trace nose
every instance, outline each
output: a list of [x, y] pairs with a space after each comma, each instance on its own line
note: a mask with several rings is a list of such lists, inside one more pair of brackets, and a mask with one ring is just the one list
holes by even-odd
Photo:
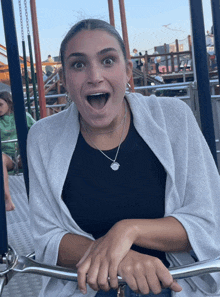
[[104, 78], [103, 77], [103, 72], [100, 66], [96, 64], [94, 64], [90, 66], [88, 73], [88, 77], [87, 81], [89, 85], [90, 84], [96, 85], [102, 82], [103, 82]]

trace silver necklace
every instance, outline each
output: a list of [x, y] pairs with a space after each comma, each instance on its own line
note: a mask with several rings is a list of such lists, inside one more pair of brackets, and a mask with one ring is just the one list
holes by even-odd
[[117, 157], [119, 152], [123, 137], [124, 133], [126, 120], [127, 112], [127, 106], [125, 102], [125, 110], [124, 121], [124, 125], [120, 141], [116, 154], [114, 160], [108, 156], [101, 150], [100, 150], [92, 140], [93, 139], [91, 139], [86, 127], [82, 121], [80, 122], [82, 123], [85, 130], [90, 140], [95, 147], [107, 158], [112, 161], [111, 165], [110, 166], [112, 170], [117, 171], [119, 169], [120, 165], [117, 161], [116, 163]]

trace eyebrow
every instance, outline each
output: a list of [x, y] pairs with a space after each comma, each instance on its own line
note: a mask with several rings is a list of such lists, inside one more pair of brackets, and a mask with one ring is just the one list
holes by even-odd
[[[111, 51], [117, 52], [118, 51], [114, 48], [106, 48], [104, 49], [99, 52], [98, 51], [98, 55], [102, 55]], [[85, 57], [86, 55], [86, 54], [78, 52], [74, 53], [72, 53], [68, 56], [67, 60], [72, 57]]]
[[106, 48], [102, 50], [97, 54], [100, 55], [104, 54], [110, 51], [118, 52], [117, 51], [115, 48]]

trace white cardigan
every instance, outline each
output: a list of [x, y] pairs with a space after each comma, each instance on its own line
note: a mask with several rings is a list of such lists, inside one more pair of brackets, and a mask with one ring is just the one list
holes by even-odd
[[[178, 99], [152, 96], [148, 97], [133, 93], [128, 95], [127, 99], [133, 115], [134, 125], [141, 136], [162, 163], [167, 173], [165, 197], [165, 216], [173, 216], [182, 223], [188, 235], [191, 245], [199, 260], [203, 260], [217, 257], [220, 253], [220, 178], [212, 156], [193, 115], [188, 105]], [[30, 185], [30, 216], [35, 246], [36, 259], [49, 264], [56, 265], [57, 261], [59, 245], [62, 238], [67, 232], [86, 236], [92, 239], [92, 235], [86, 233], [76, 224], [61, 197], [62, 190], [70, 162], [77, 140], [79, 132], [78, 112], [76, 107], [73, 103], [68, 109], [37, 122], [31, 129], [28, 136], [28, 154]], [[198, 277], [177, 281], [183, 286], [183, 291], [179, 293], [173, 292], [173, 296], [184, 297], [217, 296], [220, 289], [220, 283], [218, 274], [211, 275], [202, 278]], [[82, 296], [75, 282], [52, 279], [44, 277], [43, 286], [39, 296], [57, 297]], [[172, 267], [193, 262], [191, 256], [187, 253], [168, 253], [167, 258]], [[97, 293], [89, 288], [87, 296], [92, 297]]]

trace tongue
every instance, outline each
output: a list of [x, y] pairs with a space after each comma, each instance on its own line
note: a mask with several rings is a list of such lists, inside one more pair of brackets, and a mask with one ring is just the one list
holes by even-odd
[[93, 108], [98, 110], [103, 108], [105, 106], [106, 100], [105, 95], [101, 95], [99, 96], [90, 96], [89, 104], [90, 102], [90, 104]]

